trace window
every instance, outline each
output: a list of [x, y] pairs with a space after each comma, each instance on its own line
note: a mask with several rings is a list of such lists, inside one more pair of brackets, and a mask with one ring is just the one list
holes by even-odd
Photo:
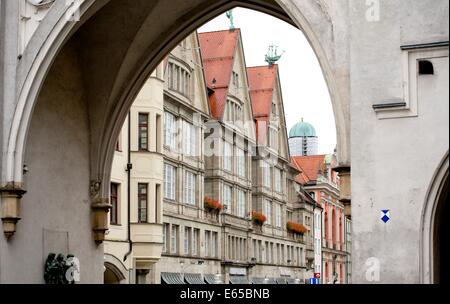
[[277, 149], [278, 147], [278, 131], [273, 127], [269, 127], [269, 146], [274, 149]]
[[148, 184], [140, 183], [138, 185], [138, 222], [141, 223], [147, 223], [148, 221], [148, 214], [147, 210], [148, 204]]
[[171, 238], [171, 253], [173, 254], [177, 254], [178, 252], [178, 238], [179, 226], [175, 225], [172, 225]]
[[224, 208], [226, 213], [231, 213], [232, 209], [232, 204], [231, 206], [232, 200], [232, 187], [228, 185], [224, 185], [223, 202]]
[[276, 168], [277, 169], [274, 169], [275, 174], [274, 179], [275, 177], [275, 191], [279, 193], [283, 192], [282, 191], [282, 173], [280, 169]]
[[110, 223], [111, 225], [115, 225], [119, 224], [118, 215], [119, 201], [118, 197], [119, 191], [119, 184], [113, 183], [111, 183], [111, 194], [110, 200], [112, 208], [111, 207], [110, 216]]
[[272, 187], [271, 178], [271, 168], [269, 164], [265, 163], [263, 166], [263, 186], [270, 189]]
[[216, 232], [212, 232], [211, 238], [212, 236], [211, 243], [211, 257], [217, 257], [218, 238], [218, 233]]
[[267, 225], [272, 225], [272, 202], [266, 199], [265, 201], [264, 199], [264, 211], [266, 218], [267, 216], [267, 222], [266, 220]]
[[197, 256], [198, 255], [199, 241], [200, 231], [199, 229], [195, 229], [193, 230], [192, 241], [192, 254], [193, 256]]
[[276, 204], [275, 207], [275, 224], [277, 228], [281, 228], [282, 226], [282, 208], [280, 204]]
[[237, 148], [237, 163], [238, 161], [237, 168], [237, 172], [239, 176], [245, 178], [247, 174], [246, 173], [246, 160], [245, 151], [239, 148]]
[[209, 231], [205, 231], [205, 255], [208, 257], [212, 256], [211, 255], [211, 232]]
[[167, 253], [168, 251], [168, 240], [169, 224], [164, 223], [163, 226], [163, 247], [162, 251], [163, 253]]
[[235, 72], [233, 70], [233, 85], [237, 88], [239, 88], [239, 75]]
[[167, 199], [172, 200], [176, 200], [176, 168], [170, 165], [166, 164], [165, 163], [164, 178], [164, 198]]
[[227, 142], [225, 142], [224, 145], [224, 170], [232, 172], [233, 166], [232, 158], [233, 154], [233, 146], [231, 143]]
[[138, 133], [139, 143], [139, 150], [142, 151], [149, 151], [148, 138], [149, 124], [148, 119], [149, 121], [149, 115], [147, 114], [140, 113], [139, 116], [139, 125], [138, 129], [139, 135]]
[[176, 91], [189, 98], [190, 93], [191, 73], [186, 69], [173, 63], [169, 63], [168, 74], [168, 80], [169, 89]]
[[172, 151], [176, 151], [176, 136], [177, 130], [176, 123], [176, 119], [174, 115], [168, 112], [164, 112], [164, 120], [165, 124], [164, 129], [164, 145]]
[[246, 217], [246, 194], [244, 191], [240, 190], [238, 192], [238, 207], [237, 205], [238, 211], [237, 209], [238, 214], [237, 214], [238, 216], [243, 218]]
[[196, 156], [197, 154], [197, 146], [198, 142], [197, 129], [194, 125], [186, 121], [184, 121], [183, 136], [183, 154], [189, 156]]
[[188, 204], [192, 205], [196, 205], [196, 175], [192, 173], [187, 171], [185, 175], [185, 186], [184, 184], [185, 190], [185, 203]]
[[184, 253], [185, 255], [189, 255], [190, 253], [191, 235], [191, 228], [187, 227], [185, 227], [184, 236]]

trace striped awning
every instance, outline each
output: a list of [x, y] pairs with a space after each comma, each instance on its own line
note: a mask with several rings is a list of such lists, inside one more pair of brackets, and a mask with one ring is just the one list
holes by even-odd
[[248, 280], [245, 276], [230, 276], [229, 282], [231, 283], [229, 284], [240, 285], [245, 285], [250, 284]]
[[204, 279], [207, 284], [212, 284], [210, 285], [217, 284], [216, 281], [215, 275], [211, 274], [205, 274], [204, 277]]
[[194, 284], [192, 285], [199, 284], [206, 284], [203, 280], [201, 274], [185, 274], [184, 278], [187, 283], [190, 284]]
[[185, 284], [183, 277], [181, 273], [161, 273], [161, 278], [163, 283], [171, 285], [174, 284]]
[[256, 284], [260, 285], [261, 284], [265, 284], [264, 278], [259, 278], [255, 277], [251, 279], [252, 283], [252, 284]]

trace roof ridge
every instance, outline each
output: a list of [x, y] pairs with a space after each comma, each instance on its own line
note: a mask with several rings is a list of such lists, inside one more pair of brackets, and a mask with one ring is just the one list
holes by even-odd
[[239, 32], [242, 30], [239, 28], [235, 28], [233, 31], [228, 29], [220, 30], [212, 31], [202, 32], [198, 32], [199, 35], [207, 34], [212, 33], [229, 32], [233, 33], [234, 32]]

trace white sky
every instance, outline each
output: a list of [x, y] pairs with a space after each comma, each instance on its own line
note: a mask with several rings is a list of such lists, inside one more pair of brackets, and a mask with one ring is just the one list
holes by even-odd
[[[303, 118], [315, 127], [319, 137], [319, 154], [332, 154], [336, 146], [336, 127], [329, 92], [316, 56], [308, 42], [301, 31], [287, 23], [271, 16], [251, 10], [240, 8], [233, 9], [235, 27], [240, 28], [242, 32], [246, 62], [249, 67], [268, 64], [264, 61], [270, 43], [279, 46], [279, 51], [286, 51], [279, 62], [282, 89], [288, 132], [292, 126]], [[229, 19], [223, 14], [200, 28], [198, 32], [204, 32], [228, 29], [230, 24]]]

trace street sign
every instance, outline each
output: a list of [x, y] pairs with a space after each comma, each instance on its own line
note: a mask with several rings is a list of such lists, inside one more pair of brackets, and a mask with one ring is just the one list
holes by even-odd
[[310, 280], [310, 284], [313, 285], [320, 285], [320, 279], [316, 278], [311, 278]]

